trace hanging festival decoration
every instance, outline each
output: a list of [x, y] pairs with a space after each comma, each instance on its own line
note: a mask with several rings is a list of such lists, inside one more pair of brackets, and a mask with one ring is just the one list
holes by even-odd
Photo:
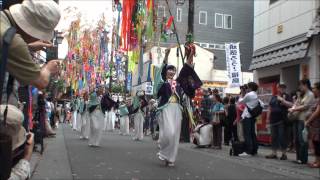
[[[125, 76], [123, 63], [123, 59], [128, 60], [127, 67], [130, 74], [136, 70], [148, 43], [152, 43], [156, 25], [156, 17], [154, 0], [114, 0], [113, 13], [114, 15], [113, 30], [107, 28], [106, 19], [103, 14], [95, 26], [91, 26], [84, 28], [81, 24], [81, 15], [78, 15], [77, 19], [70, 24], [67, 37], [68, 45], [68, 52], [63, 65], [64, 66], [61, 78], [65, 81], [64, 86], [70, 87], [75, 94], [79, 94], [84, 90], [88, 90], [90, 86], [96, 87], [105, 84], [110, 77], [115, 77], [117, 81], [122, 83]], [[169, 18], [164, 27], [167, 31], [171, 28], [172, 18]], [[108, 44], [112, 41], [111, 45]], [[109, 45], [111, 48], [109, 51]]]

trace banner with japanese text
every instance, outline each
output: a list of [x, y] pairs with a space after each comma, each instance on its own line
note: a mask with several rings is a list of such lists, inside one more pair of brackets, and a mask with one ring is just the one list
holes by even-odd
[[239, 43], [226, 43], [225, 45], [226, 59], [226, 63], [229, 81], [228, 82], [228, 86], [231, 87], [240, 87], [242, 84], [242, 76], [241, 67], [240, 54]]

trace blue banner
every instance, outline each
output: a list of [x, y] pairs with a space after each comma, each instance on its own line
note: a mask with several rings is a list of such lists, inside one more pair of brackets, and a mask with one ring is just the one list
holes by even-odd
[[131, 72], [129, 72], [127, 78], [127, 88], [126, 86], [127, 91], [131, 91], [132, 83], [132, 76]]

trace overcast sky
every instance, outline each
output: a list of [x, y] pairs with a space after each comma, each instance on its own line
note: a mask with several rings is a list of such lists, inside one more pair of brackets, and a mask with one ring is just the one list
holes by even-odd
[[111, 22], [112, 18], [111, 14], [112, 10], [112, 1], [110, 0], [61, 0], [59, 1], [59, 5], [61, 8], [62, 16], [59, 24], [57, 28], [59, 30], [63, 30], [68, 28], [70, 24], [71, 21], [76, 19], [77, 12], [81, 14], [81, 19], [82, 25], [84, 25], [95, 26], [96, 22], [100, 19], [101, 15], [104, 13], [106, 18]]

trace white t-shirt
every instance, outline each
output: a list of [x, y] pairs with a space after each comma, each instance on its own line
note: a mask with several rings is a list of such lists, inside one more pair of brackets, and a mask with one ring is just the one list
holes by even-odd
[[250, 118], [251, 118], [251, 116], [247, 108], [249, 107], [251, 109], [255, 108], [258, 104], [260, 101], [260, 104], [263, 108], [264, 104], [264, 103], [258, 99], [258, 96], [256, 92], [254, 91], [250, 91], [252, 92], [247, 93], [244, 97], [239, 99], [240, 104], [241, 103], [243, 103], [247, 106], [246, 107], [243, 112], [241, 117], [243, 118], [241, 119]]

